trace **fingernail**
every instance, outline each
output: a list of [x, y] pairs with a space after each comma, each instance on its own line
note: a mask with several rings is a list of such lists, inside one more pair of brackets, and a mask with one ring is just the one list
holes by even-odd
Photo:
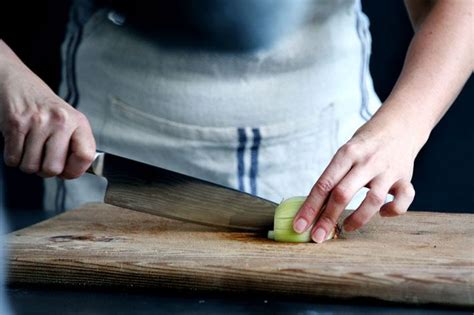
[[294, 230], [298, 233], [300, 233], [304, 231], [307, 225], [307, 221], [303, 218], [299, 218], [294, 225]]
[[317, 243], [322, 243], [325, 239], [326, 235], [326, 231], [322, 228], [317, 228], [315, 232], [314, 232], [312, 236], [313, 240]]

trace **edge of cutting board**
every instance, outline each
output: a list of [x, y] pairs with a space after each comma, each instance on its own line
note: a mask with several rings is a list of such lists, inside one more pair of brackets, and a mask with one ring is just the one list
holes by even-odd
[[[103, 204], [88, 204], [51, 219], [9, 234], [8, 245], [10, 253], [9, 283], [15, 285], [48, 285], [78, 287], [148, 289], [174, 289], [277, 294], [309, 297], [322, 296], [340, 298], [369, 297], [393, 302], [416, 303], [432, 303], [469, 306], [474, 305], [474, 215], [421, 212], [410, 212], [401, 217], [386, 219], [378, 217], [358, 232], [350, 233], [322, 245], [277, 243], [255, 233], [222, 231], [214, 228], [175, 221]], [[362, 254], [354, 253], [357, 248]]]

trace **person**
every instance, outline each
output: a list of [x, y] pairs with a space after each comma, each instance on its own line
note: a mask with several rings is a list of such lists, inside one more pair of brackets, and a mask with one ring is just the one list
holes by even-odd
[[[62, 49], [63, 78], [58, 96], [20, 61], [4, 42], [0, 42], [0, 127], [5, 140], [5, 164], [45, 177], [45, 207], [72, 208], [84, 202], [103, 198], [105, 182], [91, 176], [82, 176], [93, 160], [96, 147], [101, 150], [177, 171], [232, 187], [276, 201], [295, 195], [309, 195], [294, 220], [294, 228], [298, 233], [308, 229], [315, 221], [311, 237], [320, 244], [350, 202], [356, 200], [356, 211], [344, 221], [344, 230], [352, 231], [364, 225], [378, 212], [382, 216], [396, 216], [405, 212], [415, 197], [411, 179], [416, 156], [473, 71], [472, 2], [468, 0], [405, 1], [416, 32], [398, 81], [383, 106], [374, 91], [368, 67], [371, 42], [368, 19], [362, 12], [359, 0], [323, 1], [301, 0], [261, 1], [245, 0], [237, 1], [204, 0], [197, 2], [139, 2], [114, 1], [106, 4], [90, 1], [76, 1], [73, 6], [67, 33]], [[389, 193], [395, 198], [385, 204]]]

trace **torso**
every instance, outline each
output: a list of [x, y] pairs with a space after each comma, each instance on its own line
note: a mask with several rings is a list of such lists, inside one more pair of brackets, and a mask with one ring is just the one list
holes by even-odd
[[[381, 104], [373, 89], [368, 67], [368, 60], [370, 53], [370, 37], [367, 20], [361, 11], [358, 0], [301, 0], [301, 7], [295, 6], [293, 15], [297, 17], [280, 32], [274, 32], [270, 41], [260, 41], [258, 46], [239, 50], [213, 49], [204, 46], [170, 45], [156, 34], [142, 33], [133, 25], [113, 23], [115, 12], [105, 8], [95, 12], [85, 25], [75, 59], [75, 74], [66, 66], [60, 95], [70, 95], [77, 105], [90, 119], [99, 149], [199, 177], [277, 201], [284, 197], [307, 194], [335, 152]], [[63, 47], [64, 56], [70, 56], [67, 51], [69, 46], [67, 39]], [[69, 35], [75, 31], [70, 27]]]

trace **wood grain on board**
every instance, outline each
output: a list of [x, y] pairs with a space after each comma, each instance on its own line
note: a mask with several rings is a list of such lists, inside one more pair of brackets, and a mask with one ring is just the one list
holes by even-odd
[[10, 254], [9, 283], [14, 284], [38, 284], [77, 287], [164, 288], [284, 294], [296, 296], [323, 296], [347, 298], [358, 297], [372, 297], [385, 300], [413, 303], [430, 303], [474, 305], [474, 216], [470, 214], [452, 214], [421, 212], [410, 212], [400, 217], [387, 219], [377, 217], [367, 226], [357, 232], [349, 233], [321, 245], [280, 243], [268, 240], [262, 235], [249, 232], [231, 232], [172, 220], [102, 204], [89, 204], [28, 228], [10, 234], [8, 243]]

